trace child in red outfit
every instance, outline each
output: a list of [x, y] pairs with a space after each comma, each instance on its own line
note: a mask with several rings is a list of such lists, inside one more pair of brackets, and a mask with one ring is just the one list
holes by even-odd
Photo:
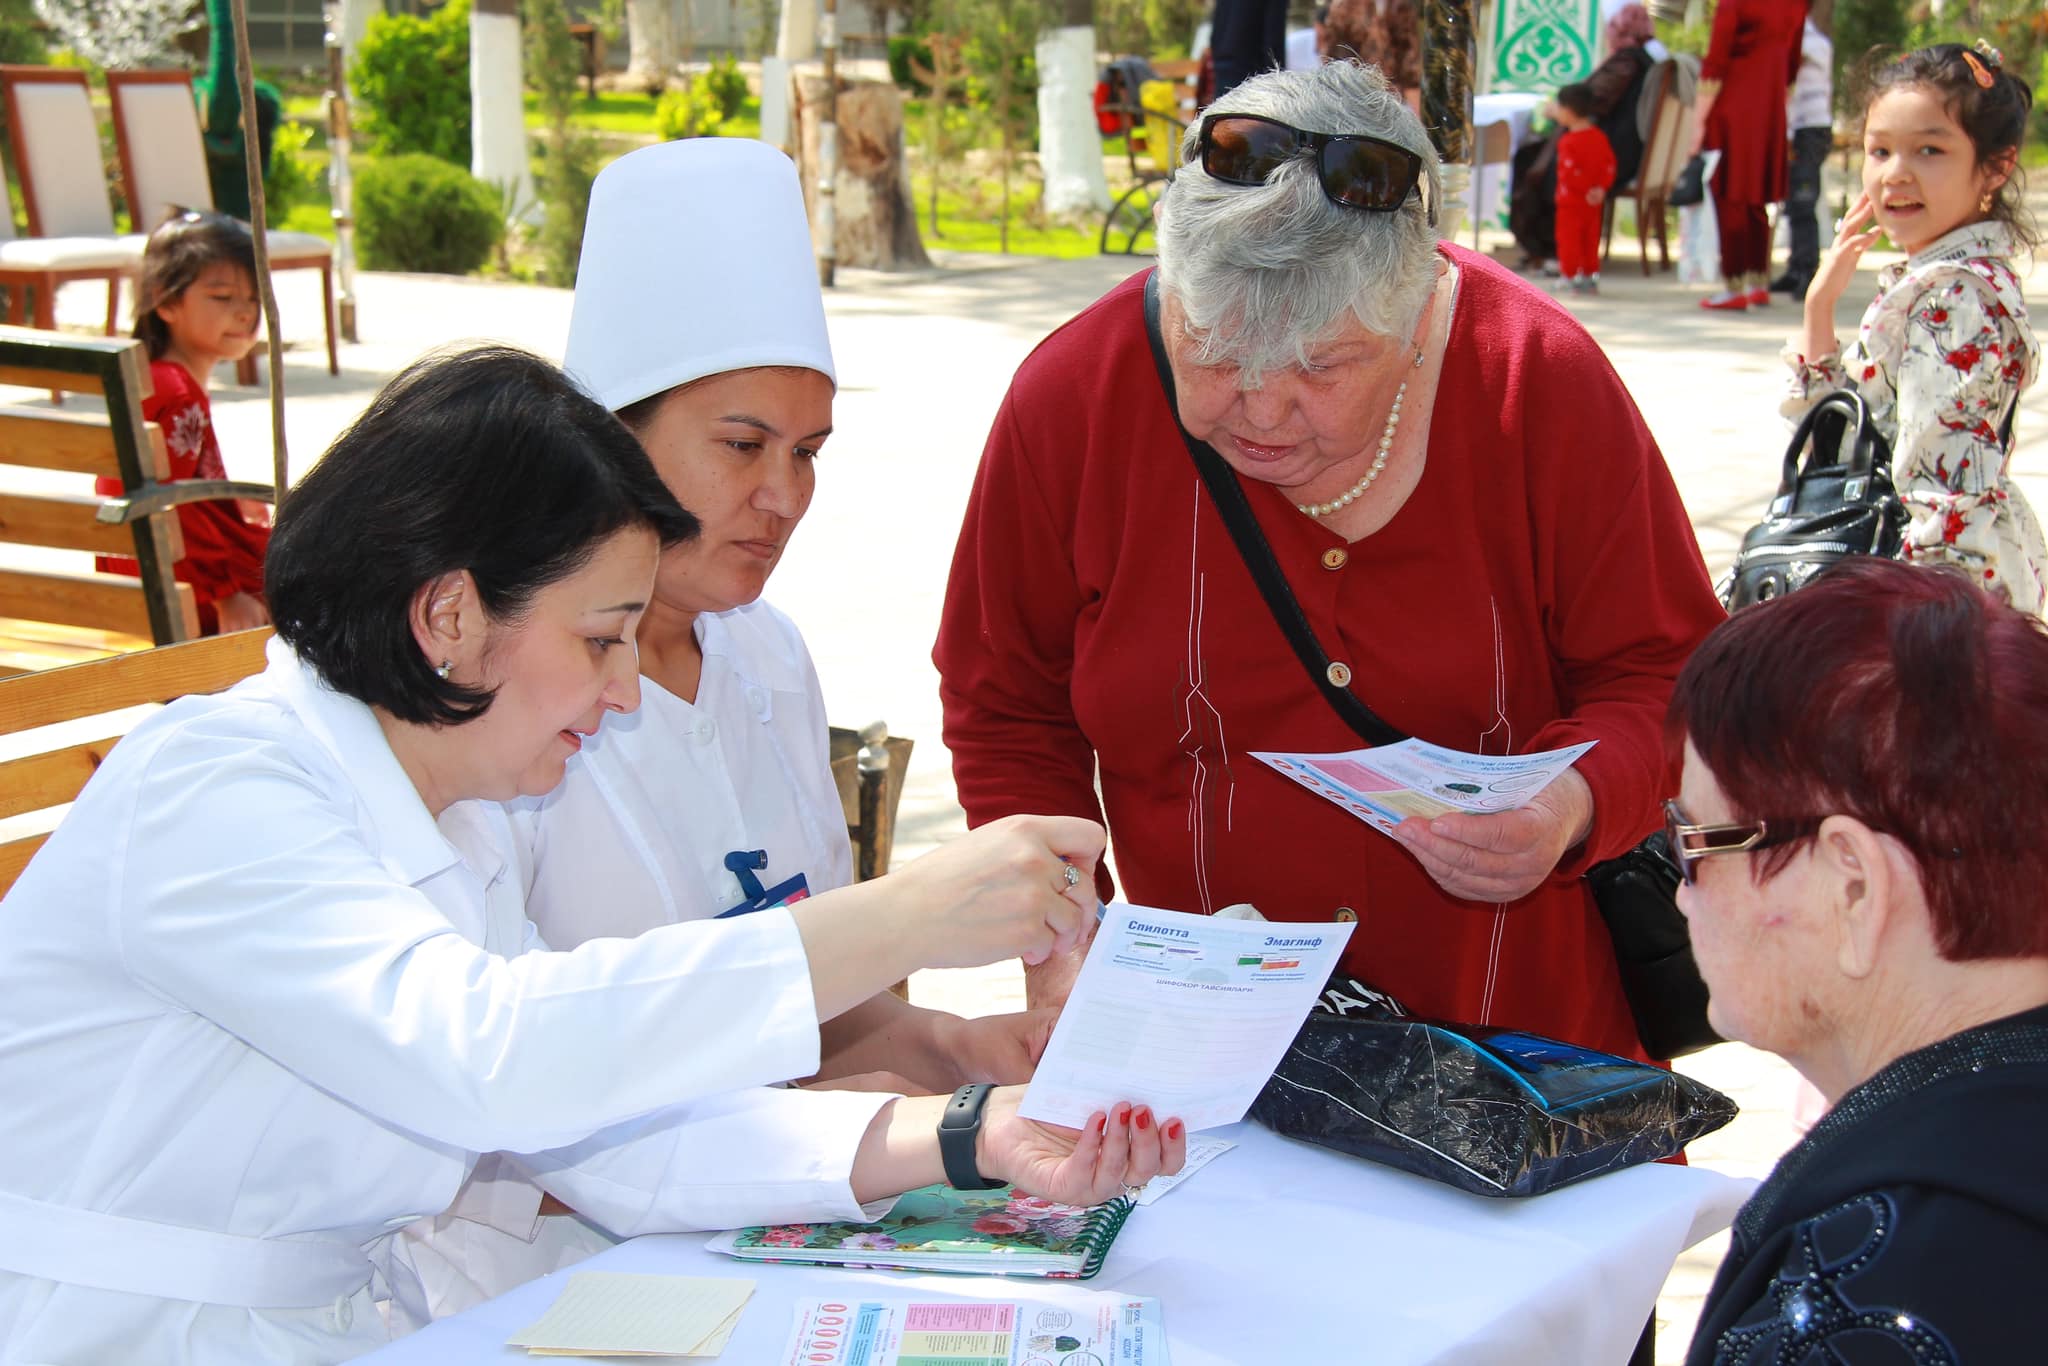
[[1560, 269], [1567, 286], [1575, 293], [1597, 293], [1600, 238], [1604, 201], [1615, 177], [1616, 158], [1604, 132], [1594, 124], [1595, 100], [1590, 85], [1576, 83], [1563, 86], [1556, 95], [1556, 118], [1565, 129], [1557, 144], [1556, 236]]
[[[253, 245], [247, 226], [218, 213], [184, 212], [164, 222], [150, 237], [144, 254], [135, 336], [146, 344], [154, 393], [141, 404], [143, 417], [164, 427], [170, 480], [226, 478], [212, 422], [207, 386], [217, 363], [242, 358], [254, 346], [257, 308]], [[267, 507], [224, 499], [184, 504], [178, 510], [185, 555], [173, 565], [176, 579], [194, 589], [202, 631], [208, 635], [266, 625], [270, 619], [263, 593], [263, 570], [270, 534]], [[136, 574], [133, 559], [101, 556], [97, 566], [104, 572]], [[99, 492], [120, 494], [120, 481], [102, 478]]]

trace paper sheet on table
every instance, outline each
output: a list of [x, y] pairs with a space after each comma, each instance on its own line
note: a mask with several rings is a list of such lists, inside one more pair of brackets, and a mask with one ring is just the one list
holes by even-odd
[[526, 1347], [532, 1354], [570, 1356], [715, 1356], [723, 1350], [756, 1283], [752, 1280], [606, 1272], [575, 1272], [546, 1315], [508, 1340], [508, 1345]]
[[1409, 815], [1429, 819], [1455, 811], [1490, 813], [1521, 807], [1594, 746], [1592, 741], [1553, 751], [1507, 756], [1471, 754], [1410, 739], [1379, 747], [1327, 754], [1252, 752], [1254, 757], [1385, 833]]
[[1116, 1363], [1120, 1366], [1170, 1366], [1158, 1300], [1109, 1293], [1073, 1292], [1047, 1302], [926, 1302], [849, 1298], [800, 1302], [781, 1366], [939, 1366], [1037, 1366], [1041, 1363]]
[[1191, 1131], [1240, 1121], [1275, 1068], [1337, 962], [1354, 926], [1350, 923], [1307, 924], [1230, 920], [1110, 903], [1019, 1109], [1023, 1116], [1074, 1128], [1121, 1100], [1150, 1105], [1161, 1119], [1179, 1116]]
[[1134, 1201], [1139, 1206], [1150, 1205], [1172, 1190], [1224, 1152], [1236, 1146], [1234, 1142], [1214, 1137], [1190, 1136], [1184, 1164], [1179, 1173], [1158, 1175], [1149, 1180]]

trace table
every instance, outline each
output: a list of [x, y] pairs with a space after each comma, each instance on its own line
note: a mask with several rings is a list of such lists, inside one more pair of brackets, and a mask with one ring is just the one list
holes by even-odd
[[[753, 1278], [757, 1288], [721, 1361], [724, 1366], [766, 1366], [779, 1360], [796, 1300], [810, 1297], [1013, 1299], [1054, 1306], [1092, 1290], [1159, 1297], [1174, 1366], [1268, 1366], [1328, 1362], [1616, 1366], [1626, 1361], [1679, 1252], [1728, 1224], [1754, 1184], [1702, 1169], [1659, 1165], [1628, 1169], [1526, 1201], [1492, 1200], [1289, 1140], [1246, 1122], [1217, 1132], [1239, 1144], [1154, 1204], [1134, 1211], [1097, 1278], [1084, 1282], [942, 1276], [738, 1262], [703, 1251], [703, 1233], [634, 1238], [582, 1264], [582, 1269]], [[535, 1281], [363, 1358], [380, 1366], [449, 1366], [534, 1360], [502, 1343], [543, 1314], [574, 1269]]]

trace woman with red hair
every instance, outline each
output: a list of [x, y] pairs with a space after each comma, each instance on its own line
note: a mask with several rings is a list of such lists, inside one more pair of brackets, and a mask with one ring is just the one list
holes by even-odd
[[1681, 796], [1667, 805], [1670, 839], [1686, 876], [1679, 897], [1711, 996], [1708, 1016], [1723, 1034], [1786, 1057], [1833, 1107], [1785, 1157], [1736, 1219], [1729, 1253], [1703, 1308], [1688, 1365], [1802, 1359], [1862, 1359], [1880, 1337], [1905, 1347], [1898, 1360], [1977, 1363], [2039, 1360], [2038, 1328], [2010, 1310], [2010, 1293], [2048, 1271], [2048, 1184], [2040, 1180], [2039, 1139], [2048, 1126], [2048, 843], [2041, 838], [2041, 810], [2048, 793], [2048, 635], [2039, 620], [1978, 589], [1963, 572], [1858, 556], [1797, 593], [1742, 611], [1712, 633], [1682, 671], [1672, 699], [1668, 732], [1684, 756]]

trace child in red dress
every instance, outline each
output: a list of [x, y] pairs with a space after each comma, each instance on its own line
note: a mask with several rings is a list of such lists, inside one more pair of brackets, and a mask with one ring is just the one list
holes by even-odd
[[[186, 212], [167, 220], [151, 234], [145, 251], [134, 335], [145, 343], [151, 362], [152, 396], [142, 402], [143, 417], [165, 429], [171, 480], [226, 478], [213, 426], [207, 389], [214, 367], [223, 360], [240, 360], [255, 344], [258, 312], [252, 238], [246, 225], [218, 213]], [[270, 535], [267, 506], [223, 499], [184, 504], [178, 510], [185, 554], [174, 566], [175, 578], [193, 587], [203, 634], [265, 626], [270, 619], [263, 593], [263, 568]], [[97, 566], [104, 572], [137, 573], [133, 559], [101, 556]], [[101, 478], [100, 493], [121, 493], [118, 480]]]
[[1556, 236], [1560, 270], [1567, 286], [1573, 293], [1597, 293], [1603, 205], [1616, 173], [1616, 158], [1604, 132], [1595, 123], [1595, 99], [1590, 85], [1575, 83], [1562, 86], [1556, 96], [1556, 118], [1565, 130], [1557, 144]]

